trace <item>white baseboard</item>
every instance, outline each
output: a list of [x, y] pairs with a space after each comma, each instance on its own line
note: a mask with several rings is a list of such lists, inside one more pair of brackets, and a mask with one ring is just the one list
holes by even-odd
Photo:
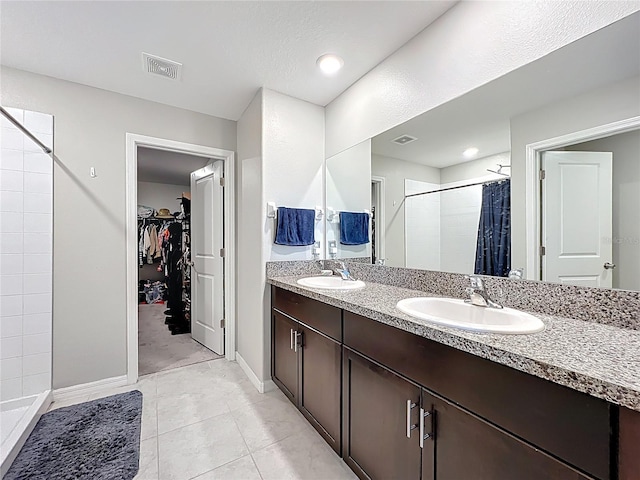
[[263, 382], [258, 377], [239, 353], [240, 352], [235, 352], [236, 361], [242, 369], [250, 381], [254, 386], [260, 393], [265, 393], [269, 391], [274, 390], [276, 387], [275, 383], [270, 379]]
[[101, 392], [108, 389], [127, 385], [127, 375], [121, 375], [123, 376], [114, 377], [78, 385], [57, 389], [53, 391], [53, 397], [54, 401], [59, 401], [82, 395], [85, 396]]

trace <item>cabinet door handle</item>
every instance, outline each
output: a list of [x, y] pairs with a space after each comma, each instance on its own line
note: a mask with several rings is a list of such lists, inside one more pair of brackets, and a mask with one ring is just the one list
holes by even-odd
[[411, 431], [417, 427], [417, 425], [413, 424], [411, 424], [411, 410], [417, 406], [416, 403], [412, 402], [411, 400], [407, 400], [406, 407], [406, 435], [409, 439], [411, 435]]
[[[433, 439], [433, 433], [425, 433], [425, 418], [434, 416], [431, 411], [426, 411], [422, 408], [420, 408], [420, 437], [419, 441], [420, 445], [420, 448], [424, 448], [424, 440]], [[433, 425], [433, 418], [432, 420], [432, 427]]]
[[293, 350], [294, 348], [294, 330], [292, 329], [290, 329], [290, 349]]
[[296, 331], [294, 333], [294, 352], [296, 352], [298, 351], [299, 341], [298, 342], [299, 336], [300, 338], [302, 334], [300, 332]]

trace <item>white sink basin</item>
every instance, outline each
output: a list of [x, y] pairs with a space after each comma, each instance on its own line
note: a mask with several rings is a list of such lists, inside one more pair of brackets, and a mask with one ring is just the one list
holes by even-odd
[[458, 299], [434, 298], [419, 297], [404, 299], [397, 303], [397, 308], [408, 315], [430, 322], [471, 331], [507, 334], [523, 334], [541, 332], [544, 328], [544, 324], [539, 318], [524, 312], [509, 308], [499, 309], [475, 306]]
[[344, 280], [338, 276], [316, 276], [312, 277], [308, 277], [297, 280], [298, 284], [306, 287], [337, 290], [348, 290], [364, 288], [365, 286], [365, 282], [358, 280], [354, 281], [350, 280]]

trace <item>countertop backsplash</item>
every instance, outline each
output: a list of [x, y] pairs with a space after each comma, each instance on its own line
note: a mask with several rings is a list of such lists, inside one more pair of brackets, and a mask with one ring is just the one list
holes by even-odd
[[[491, 298], [504, 306], [549, 315], [571, 318], [640, 331], [640, 292], [631, 291], [594, 288], [524, 280], [513, 280], [496, 277], [483, 277], [488, 292]], [[360, 280], [422, 291], [434, 294], [457, 298], [466, 298], [465, 290], [470, 284], [465, 275], [461, 274], [374, 265], [355, 260], [345, 259], [353, 276]], [[323, 264], [330, 269], [332, 260], [324, 261], [292, 261], [267, 263], [267, 277], [278, 277], [319, 274]]]

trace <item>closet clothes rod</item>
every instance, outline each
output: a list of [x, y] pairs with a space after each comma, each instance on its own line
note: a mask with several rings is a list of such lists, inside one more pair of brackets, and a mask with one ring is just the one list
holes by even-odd
[[5, 108], [0, 106], [0, 112], [15, 126], [20, 130], [35, 143], [47, 154], [51, 154], [52, 150], [44, 144], [28, 130], [10, 114], [8, 112]]
[[445, 188], [431, 191], [405, 195], [405, 199], [407, 198], [424, 195], [429, 194], [437, 193], [469, 187], [473, 186], [484, 185], [503, 182], [509, 179], [507, 178], [503, 179], [486, 181], [452, 187]]

